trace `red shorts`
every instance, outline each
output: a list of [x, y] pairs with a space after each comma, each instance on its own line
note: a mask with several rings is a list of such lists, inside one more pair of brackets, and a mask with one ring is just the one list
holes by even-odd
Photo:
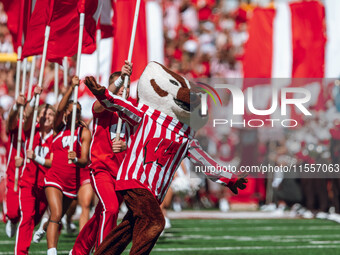
[[47, 173], [45, 176], [45, 187], [54, 187], [62, 191], [62, 192], [65, 196], [71, 198], [71, 199], [75, 199], [77, 198], [77, 194], [81, 183], [80, 180], [80, 172], [81, 172], [79, 168], [77, 168], [76, 173], [73, 168], [73, 173], [62, 171], [58, 171], [57, 169], [53, 169], [51, 168]]
[[86, 184], [90, 184], [91, 183], [90, 174], [90, 168], [86, 167], [85, 168], [81, 168], [80, 171], [80, 184], [81, 186]]

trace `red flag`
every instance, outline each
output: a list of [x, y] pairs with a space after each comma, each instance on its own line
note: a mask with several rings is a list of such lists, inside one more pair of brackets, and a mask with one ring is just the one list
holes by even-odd
[[324, 78], [326, 36], [325, 17], [325, 10], [323, 5], [318, 1], [304, 1], [290, 4], [291, 15], [292, 19], [292, 32], [293, 54], [293, 61], [292, 78]]
[[23, 47], [23, 51], [22, 56], [23, 58], [36, 55], [42, 54], [43, 49], [45, 29], [49, 21], [51, 5], [54, 4], [49, 1], [41, 0], [37, 0], [37, 1], [28, 26], [26, 39]]
[[81, 1], [73, 0], [59, 0], [55, 2], [51, 22], [51, 32], [48, 49], [47, 58], [53, 62], [59, 62], [58, 60], [65, 56], [71, 57], [77, 53], [79, 33], [79, 13], [85, 13], [85, 19], [83, 39], [82, 45], [83, 53], [87, 53], [85, 49], [96, 43], [95, 42], [96, 24], [98, 20], [102, 4], [102, 0], [79, 0]]
[[[249, 22], [249, 39], [245, 46], [245, 54], [243, 63], [244, 77], [247, 78], [271, 78], [272, 68], [273, 44], [272, 40], [273, 36], [273, 23], [275, 15], [275, 10], [266, 8], [256, 8], [253, 13], [253, 15]], [[247, 87], [249, 86], [245, 86], [244, 89]]]
[[[128, 56], [130, 41], [132, 30], [136, 1], [132, 0], [122, 0], [116, 2], [116, 9], [119, 14], [117, 18], [117, 28], [116, 32], [118, 36], [114, 38], [113, 54], [112, 67], [112, 72], [120, 70], [125, 60], [127, 60]], [[148, 61], [147, 46], [146, 14], [145, 7], [145, 1], [143, 0], [141, 2], [138, 22], [137, 29], [132, 58], [133, 68], [133, 72], [131, 77], [131, 81], [136, 81], [143, 71]]]
[[[270, 8], [256, 8], [253, 13], [253, 15], [249, 22], [249, 39], [245, 46], [245, 56], [243, 61], [244, 69], [244, 77], [243, 90], [253, 87], [253, 101], [255, 109], [269, 109], [271, 105], [271, 85], [272, 63], [273, 49], [273, 44], [272, 40], [273, 36], [273, 23], [275, 15], [275, 10]], [[255, 116], [255, 115], [246, 110], [245, 113], [244, 118], [247, 122]], [[262, 120], [268, 119], [270, 116], [266, 115], [260, 116], [255, 117]]]
[[[115, 13], [115, 4], [114, 0], [102, 0], [102, 7], [100, 13], [99, 22], [97, 22], [96, 29], [100, 29], [101, 31], [101, 37], [102, 39], [112, 37], [114, 36], [115, 25], [116, 23], [115, 18], [116, 20], [116, 15], [111, 16], [111, 12]], [[82, 53], [89, 54], [93, 54], [96, 49], [96, 41], [93, 37], [92, 39], [93, 43], [91, 43], [91, 38], [87, 38], [89, 35], [89, 33], [93, 33], [93, 29], [92, 25], [90, 25], [84, 35], [85, 36], [88, 43], [89, 46], [88, 46], [84, 48], [83, 49]], [[89, 23], [91, 24], [91, 18]]]
[[24, 45], [24, 56], [26, 56], [42, 54], [43, 48], [45, 28], [48, 24], [50, 27], [50, 33], [47, 51], [47, 59], [52, 62], [57, 62], [61, 64], [63, 56], [71, 57], [77, 53], [79, 33], [79, 12], [85, 12], [85, 21], [83, 41], [83, 50], [95, 43], [95, 29], [101, 1], [95, 0], [60, 0], [56, 1], [52, 0], [38, 0], [29, 25], [29, 30], [28, 32], [30, 40]]
[[57, 62], [61, 65], [61, 59], [65, 56], [71, 57], [76, 54], [77, 50], [79, 30], [79, 16], [77, 10], [78, 0], [58, 0], [54, 2], [54, 3], [49, 25], [51, 28], [49, 40], [47, 50], [47, 59], [52, 62]]
[[1, 0], [4, 6], [4, 9], [6, 13], [8, 18], [7, 23], [8, 28], [12, 36], [13, 45], [16, 52], [18, 47], [18, 46], [22, 45], [23, 38], [23, 34], [26, 34], [28, 21], [29, 22], [32, 10], [32, 0]]

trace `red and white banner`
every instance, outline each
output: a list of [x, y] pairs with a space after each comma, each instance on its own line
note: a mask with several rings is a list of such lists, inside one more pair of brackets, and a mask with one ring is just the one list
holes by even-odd
[[100, 16], [100, 19], [99, 26], [97, 26], [101, 31], [101, 38], [103, 39], [113, 37], [115, 34], [116, 25], [117, 21], [117, 14], [115, 2], [114, 0], [104, 0]]
[[[162, 14], [162, 10], [158, 2], [154, 1], [148, 1], [142, 0], [141, 3], [134, 48], [132, 57], [133, 69], [133, 73], [131, 77], [131, 82], [137, 81], [149, 61], [156, 61], [162, 63], [164, 62], [164, 57], [163, 52], [164, 50], [162, 20], [163, 20]], [[112, 64], [111, 72], [121, 70], [121, 68], [128, 56], [134, 13], [136, 4], [134, 0], [118, 0], [116, 4], [117, 13], [119, 14], [117, 18], [117, 28], [116, 32], [118, 36], [114, 38]], [[131, 84], [130, 94], [132, 97], [136, 97], [136, 88], [135, 84]]]
[[[162, 10], [160, 4], [156, 1], [146, 1], [142, 0], [141, 3], [136, 36], [132, 58], [133, 68], [133, 74], [131, 78], [131, 83], [130, 95], [136, 98], [136, 82], [145, 68], [146, 64], [150, 61], [164, 62], [163, 19]], [[134, 15], [136, 1], [132, 0], [118, 0], [116, 3], [116, 26], [116, 36], [113, 40], [110, 38], [101, 40], [100, 53], [100, 81], [103, 86], [108, 86], [108, 80], [111, 73], [120, 70], [125, 61], [128, 57], [128, 53]], [[82, 55], [82, 61], [84, 64], [81, 65], [80, 78], [89, 75], [95, 75], [96, 65], [96, 53], [89, 55]], [[111, 43], [111, 53], [107, 45]]]
[[[337, 14], [340, 9], [340, 5], [339, 1], [333, 0], [324, 0], [324, 6], [322, 2], [316, 0], [314, 1], [275, 1], [275, 9], [261, 8], [256, 8], [249, 22], [249, 39], [245, 46], [244, 69], [244, 78], [263, 78], [259, 81], [245, 79], [243, 89], [247, 91], [249, 87], [253, 87], [253, 92], [263, 96], [254, 96], [259, 109], [269, 109], [272, 97], [270, 92], [273, 86], [278, 88], [289, 86], [302, 86], [308, 89], [312, 92], [312, 98], [307, 106], [315, 110], [322, 109], [324, 102], [322, 97], [323, 89], [323, 78], [338, 78], [340, 75], [340, 59], [340, 51], [338, 46], [340, 42], [340, 37], [337, 29], [340, 24], [340, 19]], [[293, 108], [290, 116], [296, 118], [297, 114]], [[265, 78], [284, 78], [286, 79], [276, 79], [271, 81]]]
[[[269, 78], [334, 78], [340, 75], [340, 69], [329, 76], [327, 70], [328, 66], [326, 61], [333, 62], [331, 55], [326, 55], [327, 45], [331, 44], [335, 47], [335, 38], [339, 43], [340, 36], [335, 36], [335, 24], [339, 18], [334, 17], [340, 8], [340, 4], [335, 0], [325, 0], [325, 6], [319, 1], [300, 1], [299, 2], [279, 1], [275, 2], [275, 9], [263, 8], [256, 8], [249, 22], [249, 39], [245, 47], [244, 70], [244, 77]], [[337, 58], [340, 53], [340, 49], [338, 55], [333, 57], [333, 59]]]

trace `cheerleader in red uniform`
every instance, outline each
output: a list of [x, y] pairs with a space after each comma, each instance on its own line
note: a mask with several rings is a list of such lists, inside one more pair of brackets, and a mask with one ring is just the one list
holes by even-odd
[[3, 203], [3, 207], [4, 213], [6, 217], [7, 222], [6, 227], [6, 233], [9, 237], [13, 237], [15, 234], [18, 221], [19, 222], [20, 218], [19, 195], [19, 191], [14, 191], [15, 168], [19, 166], [19, 177], [22, 169], [24, 153], [24, 132], [22, 135], [22, 145], [20, 153], [21, 158], [16, 158], [17, 150], [18, 128], [18, 112], [19, 106], [25, 104], [25, 99], [23, 95], [19, 95], [16, 101], [16, 103], [12, 108], [9, 114], [8, 118], [6, 122], [6, 132], [9, 138], [6, 145], [7, 168], [6, 171], [6, 197]]
[[[76, 125], [73, 142], [71, 140], [71, 124], [73, 103], [69, 99], [75, 86], [79, 86], [79, 77], [73, 77], [72, 84], [65, 94], [58, 107], [54, 124], [54, 129], [55, 135], [52, 146], [52, 166], [45, 178], [45, 191], [48, 203], [51, 213], [46, 233], [48, 250], [46, 254], [57, 254], [58, 230], [61, 223], [61, 219], [67, 210], [73, 199], [77, 199], [77, 193], [80, 186], [80, 168], [86, 167], [88, 163], [89, 148], [91, 140], [91, 133], [86, 127], [82, 126], [80, 121], [81, 113], [81, 107], [79, 103], [77, 105]], [[74, 151], [69, 151], [71, 141], [73, 144]], [[71, 160], [71, 165], [67, 162]]]
[[[126, 147], [124, 131], [124, 123], [120, 136], [120, 140], [116, 142], [116, 135], [118, 119], [118, 113], [107, 111], [97, 100], [93, 106], [92, 110], [94, 127], [90, 151], [91, 164], [89, 166], [91, 170], [91, 182], [99, 201], [95, 213], [79, 234], [77, 238], [71, 254], [76, 255], [89, 254], [94, 244], [97, 248], [104, 239], [117, 224], [117, 220], [121, 198], [116, 196], [115, 187], [116, 177], [120, 166], [125, 156], [125, 151]], [[111, 74], [109, 82], [109, 90], [114, 94], [122, 96], [123, 92], [123, 81], [126, 75], [131, 75], [132, 69], [132, 65], [127, 62], [122, 68], [122, 72], [116, 72]], [[127, 88], [127, 96], [129, 93], [129, 88]]]
[[[44, 190], [44, 178], [48, 168], [51, 166], [50, 152], [50, 148], [52, 144], [53, 136], [53, 126], [55, 114], [55, 109], [50, 105], [46, 104], [40, 106], [38, 110], [38, 115], [35, 132], [33, 140], [33, 146], [32, 150], [27, 150], [25, 162], [20, 180], [19, 199], [21, 213], [21, 217], [16, 236], [15, 254], [28, 254], [34, 228], [40, 221], [47, 207], [47, 202]], [[25, 121], [24, 128], [27, 134], [29, 134], [28, 130], [30, 129], [32, 121], [31, 116]], [[27, 139], [26, 148], [28, 147], [29, 139]]]

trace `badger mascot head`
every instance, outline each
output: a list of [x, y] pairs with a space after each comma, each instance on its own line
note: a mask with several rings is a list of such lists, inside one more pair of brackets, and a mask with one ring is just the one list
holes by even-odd
[[138, 82], [137, 91], [139, 102], [145, 104], [166, 114], [190, 126], [195, 130], [197, 130], [204, 125], [207, 119], [200, 116], [200, 105], [201, 100], [195, 83], [190, 82], [185, 78], [175, 73], [164, 66], [156, 62], [150, 62], [144, 70]]

